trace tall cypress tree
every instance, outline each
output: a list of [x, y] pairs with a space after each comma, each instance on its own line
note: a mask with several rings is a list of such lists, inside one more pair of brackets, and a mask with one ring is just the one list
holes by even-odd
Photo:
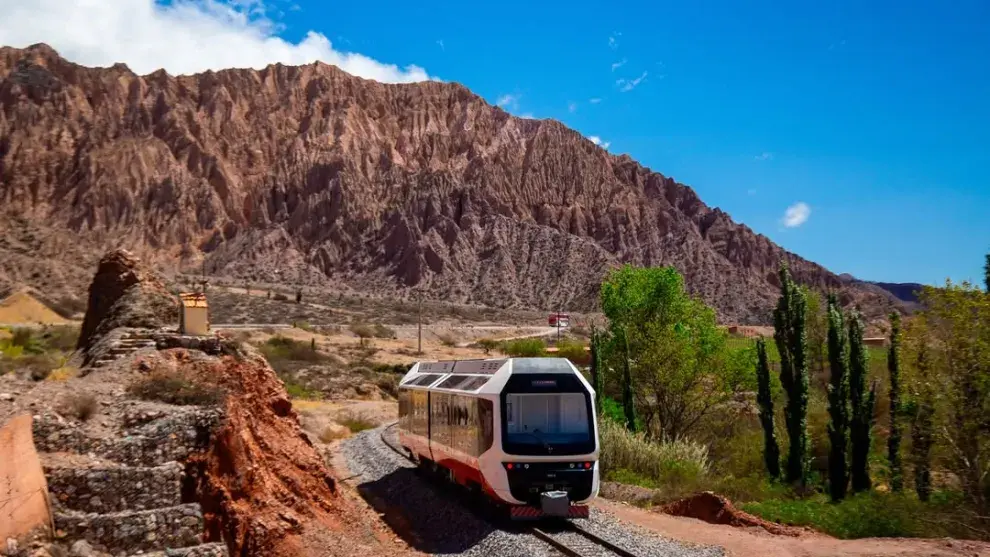
[[623, 404], [627, 430], [632, 432], [636, 432], [636, 421], [635, 408], [632, 387], [632, 382], [630, 366], [630, 358], [628, 337], [625, 331], [623, 331], [622, 339], [623, 345], [623, 375], [622, 379], [623, 395]]
[[985, 291], [990, 294], [990, 252], [988, 252], [985, 257], [985, 264], [984, 268], [985, 274]]
[[890, 342], [887, 360], [890, 382], [889, 400], [890, 404], [889, 412], [890, 418], [888, 445], [888, 457], [891, 479], [891, 487], [893, 491], [901, 491], [903, 486], [903, 475], [900, 453], [901, 432], [900, 423], [901, 408], [900, 395], [899, 353], [900, 349], [900, 315], [895, 311], [890, 314], [891, 325]]
[[849, 478], [846, 455], [847, 451], [849, 426], [849, 412], [848, 408], [849, 386], [847, 373], [848, 355], [842, 312], [834, 295], [829, 295], [827, 308], [828, 320], [828, 330], [827, 337], [830, 372], [830, 384], [828, 394], [830, 421], [828, 428], [830, 447], [828, 463], [829, 471], [829, 490], [832, 501], [840, 501], [846, 496]]
[[856, 310], [849, 322], [850, 367], [850, 396], [852, 415], [850, 426], [851, 452], [851, 485], [854, 492], [868, 491], [871, 486], [868, 457], [872, 438], [871, 432], [876, 393], [876, 384], [867, 394], [866, 387], [866, 380], [869, 368], [867, 351], [863, 342], [864, 328], [861, 316]]
[[789, 444], [785, 478], [788, 483], [806, 485], [808, 465], [809, 443], [806, 421], [808, 401], [809, 378], [808, 378], [805, 325], [806, 301], [803, 293], [791, 277], [786, 265], [782, 263], [779, 272], [782, 294], [774, 311], [775, 339], [781, 361], [780, 379], [788, 398], [785, 408], [785, 419], [789, 440]]
[[914, 394], [911, 414], [912, 440], [911, 447], [914, 472], [914, 481], [916, 493], [921, 501], [928, 501], [931, 493], [931, 456], [934, 443], [934, 399], [929, 380], [929, 372], [926, 348], [923, 344], [919, 349], [916, 367], [920, 382], [920, 387]]
[[590, 370], [592, 381], [592, 386], [595, 391], [595, 408], [597, 416], [601, 414], [601, 410], [604, 385], [604, 372], [602, 358], [601, 336], [602, 332], [598, 330], [595, 326], [592, 326], [590, 345]]
[[764, 435], [764, 458], [769, 476], [776, 481], [780, 476], [780, 451], [775, 434], [774, 423], [774, 411], [770, 381], [770, 370], [767, 356], [766, 343], [764, 337], [759, 337], [756, 344], [758, 359], [756, 372], [758, 385], [757, 401], [759, 406], [759, 416]]

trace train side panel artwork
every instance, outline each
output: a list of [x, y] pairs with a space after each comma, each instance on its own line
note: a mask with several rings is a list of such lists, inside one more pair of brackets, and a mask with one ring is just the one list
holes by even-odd
[[[568, 360], [557, 358], [514, 358], [510, 359], [425, 362], [414, 364], [400, 383], [398, 432], [400, 443], [420, 464], [445, 472], [453, 482], [481, 491], [496, 502], [508, 505], [513, 518], [536, 518], [550, 514], [557, 516], [587, 517], [586, 503], [598, 496], [599, 483], [597, 418], [592, 404], [594, 393], [587, 381]], [[568, 504], [562, 507], [560, 503], [565, 496]]]

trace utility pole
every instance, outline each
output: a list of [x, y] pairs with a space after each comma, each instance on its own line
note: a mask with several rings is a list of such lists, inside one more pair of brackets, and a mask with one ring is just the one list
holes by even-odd
[[418, 326], [418, 347], [417, 354], [422, 355], [422, 293], [420, 290], [418, 293], [418, 320], [417, 318]]

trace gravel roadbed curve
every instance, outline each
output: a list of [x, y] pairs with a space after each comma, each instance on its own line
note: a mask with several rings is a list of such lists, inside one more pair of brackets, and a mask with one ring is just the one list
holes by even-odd
[[[471, 511], [458, 497], [431, 484], [416, 474], [413, 465], [384, 445], [380, 438], [383, 428], [374, 428], [360, 433], [342, 442], [341, 451], [353, 476], [347, 483], [354, 486], [416, 550], [435, 555], [522, 557], [558, 556], [557, 551], [519, 527], [518, 531], [502, 529]], [[618, 520], [609, 513], [593, 507], [589, 519], [576, 521], [585, 529], [619, 546], [644, 557], [713, 557], [726, 555], [719, 547], [687, 545], [663, 538], [652, 532]], [[386, 433], [395, 445], [394, 434], [392, 430]]]

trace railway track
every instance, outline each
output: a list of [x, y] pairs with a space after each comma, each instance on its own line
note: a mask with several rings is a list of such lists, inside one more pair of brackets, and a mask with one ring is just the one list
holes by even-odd
[[[525, 527], [526, 531], [567, 557], [639, 557], [638, 555], [616, 545], [571, 522], [554, 523], [554, 529], [531, 526]], [[409, 461], [415, 463], [411, 456], [401, 449], [392, 444], [386, 437], [386, 433], [398, 424], [394, 423], [383, 429], [380, 435], [382, 443], [394, 452]]]

